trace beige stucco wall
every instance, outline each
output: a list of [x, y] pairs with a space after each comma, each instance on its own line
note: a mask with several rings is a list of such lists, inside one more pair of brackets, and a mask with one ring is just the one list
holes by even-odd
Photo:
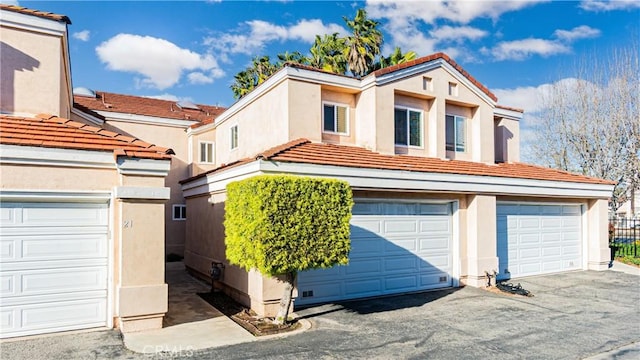
[[47, 113], [58, 116], [69, 117], [68, 105], [62, 106], [67, 100], [63, 94], [69, 89], [64, 89], [67, 83], [64, 63], [62, 59], [63, 53], [63, 37], [32, 32], [1, 26], [0, 30], [2, 34], [1, 39], [0, 63], [2, 67], [0, 74], [1, 91], [0, 102], [0, 109], [5, 112], [12, 113], [28, 113], [32, 114]]
[[495, 145], [495, 157], [497, 162], [520, 162], [520, 147], [519, 149], [520, 140], [519, 121], [517, 120], [501, 118], [495, 118], [494, 121]]
[[[224, 163], [221, 156], [217, 152], [217, 146], [215, 146], [216, 140], [216, 129], [211, 129], [204, 132], [197, 132], [195, 133], [187, 132], [187, 142], [188, 150], [191, 154], [191, 160], [188, 164], [188, 176], [191, 177], [205, 172], [214, 169]], [[200, 142], [214, 142], [214, 163], [200, 163]]]

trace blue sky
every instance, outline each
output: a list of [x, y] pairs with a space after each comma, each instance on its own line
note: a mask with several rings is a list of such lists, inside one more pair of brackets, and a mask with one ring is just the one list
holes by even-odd
[[357, 8], [366, 8], [370, 17], [380, 22], [385, 41], [383, 53], [387, 54], [397, 45], [405, 51], [414, 50], [421, 56], [440, 51], [448, 53], [472, 75], [496, 94], [501, 104], [523, 108], [530, 113], [537, 112], [536, 95], [547, 84], [571, 77], [578, 59], [605, 57], [613, 50], [638, 40], [640, 32], [640, 1], [596, 1], [224, 1], [19, 1], [19, 5], [70, 16], [69, 39], [73, 84], [97, 90], [170, 99], [188, 99], [199, 103], [228, 106], [234, 101], [229, 87], [235, 74], [247, 66], [256, 55], [276, 55], [287, 50], [307, 53], [316, 34], [346, 32], [343, 16], [353, 17]]

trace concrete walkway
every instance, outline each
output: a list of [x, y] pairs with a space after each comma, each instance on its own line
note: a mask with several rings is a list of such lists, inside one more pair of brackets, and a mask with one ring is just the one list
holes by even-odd
[[165, 317], [163, 329], [123, 334], [125, 346], [130, 350], [141, 353], [155, 353], [164, 352], [181, 353], [188, 351], [255, 341], [255, 337], [202, 299], [196, 293], [210, 292], [210, 287], [190, 276], [187, 272], [182, 262], [166, 263], [166, 281], [169, 286], [169, 299], [168, 312]]
[[610, 269], [611, 271], [622, 272], [629, 274], [634, 275], [640, 276], [640, 267], [637, 267], [629, 265], [617, 261], [613, 261], [613, 265]]

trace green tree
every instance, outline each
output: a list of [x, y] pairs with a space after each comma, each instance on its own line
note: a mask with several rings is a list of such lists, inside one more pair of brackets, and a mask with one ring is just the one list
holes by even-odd
[[252, 60], [252, 64], [244, 70], [235, 75], [233, 84], [230, 86], [234, 94], [234, 98], [238, 99], [241, 98], [250, 92], [256, 87], [265, 81], [283, 65], [279, 64], [275, 64], [271, 63], [269, 56], [264, 56], [260, 57], [256, 57]]
[[311, 66], [322, 70], [340, 74], [344, 74], [347, 68], [346, 59], [344, 56], [345, 50], [345, 39], [339, 37], [337, 32], [332, 34], [321, 37], [317, 34], [314, 43], [310, 50], [311, 56], [309, 60]]
[[361, 77], [372, 71], [375, 59], [380, 53], [380, 48], [383, 41], [382, 33], [378, 29], [379, 22], [367, 18], [366, 10], [358, 9], [353, 20], [343, 17], [347, 27], [351, 30], [352, 34], [346, 37], [345, 42], [346, 43], [345, 54], [347, 61], [348, 70], [356, 77]]
[[281, 53], [277, 55], [277, 56], [279, 60], [278, 65], [279, 69], [281, 67], [286, 63], [308, 64], [309, 63], [309, 59], [299, 52], [298, 51], [290, 52], [286, 51], [285, 53]]
[[265, 275], [276, 276], [284, 276], [286, 285], [275, 324], [282, 324], [287, 321], [295, 278], [298, 272], [310, 269], [331, 267], [337, 264], [347, 264], [350, 247], [350, 229], [349, 224], [353, 203], [351, 190], [347, 182], [334, 179], [324, 179], [283, 175], [262, 175], [231, 183], [227, 187], [227, 198], [225, 206], [225, 232], [226, 256], [230, 263], [240, 266], [247, 270], [256, 269]]
[[408, 62], [417, 58], [417, 55], [413, 50], [403, 54], [400, 47], [395, 47], [394, 52], [388, 57], [380, 56], [380, 60], [374, 65], [374, 69], [376, 70], [384, 68], [390, 66], [401, 64]]

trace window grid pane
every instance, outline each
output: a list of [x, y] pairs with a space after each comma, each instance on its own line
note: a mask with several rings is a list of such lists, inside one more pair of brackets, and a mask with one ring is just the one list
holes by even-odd
[[466, 145], [465, 126], [465, 118], [461, 117], [456, 117], [456, 132], [455, 130], [456, 138], [456, 151], [460, 152], [464, 152], [465, 150]]
[[414, 146], [422, 146], [421, 123], [421, 113], [413, 111], [409, 111], [409, 145]]
[[395, 109], [394, 113], [395, 137], [395, 145], [408, 145], [407, 138], [407, 111], [403, 109]]
[[324, 130], [327, 131], [334, 132], [335, 130], [335, 107], [331, 105], [324, 105]]
[[206, 162], [206, 144], [204, 143], [200, 143], [200, 162]]
[[336, 106], [336, 128], [338, 133], [347, 133], [347, 108], [345, 107], [340, 106]]
[[237, 125], [232, 127], [231, 128], [231, 142], [230, 140], [231, 145], [231, 149], [233, 149], [237, 148], [238, 144], [238, 130]]
[[454, 151], [455, 149], [454, 145], [455, 141], [455, 121], [453, 116], [446, 115], [446, 127], [445, 131], [446, 135], [446, 150], [450, 151]]

